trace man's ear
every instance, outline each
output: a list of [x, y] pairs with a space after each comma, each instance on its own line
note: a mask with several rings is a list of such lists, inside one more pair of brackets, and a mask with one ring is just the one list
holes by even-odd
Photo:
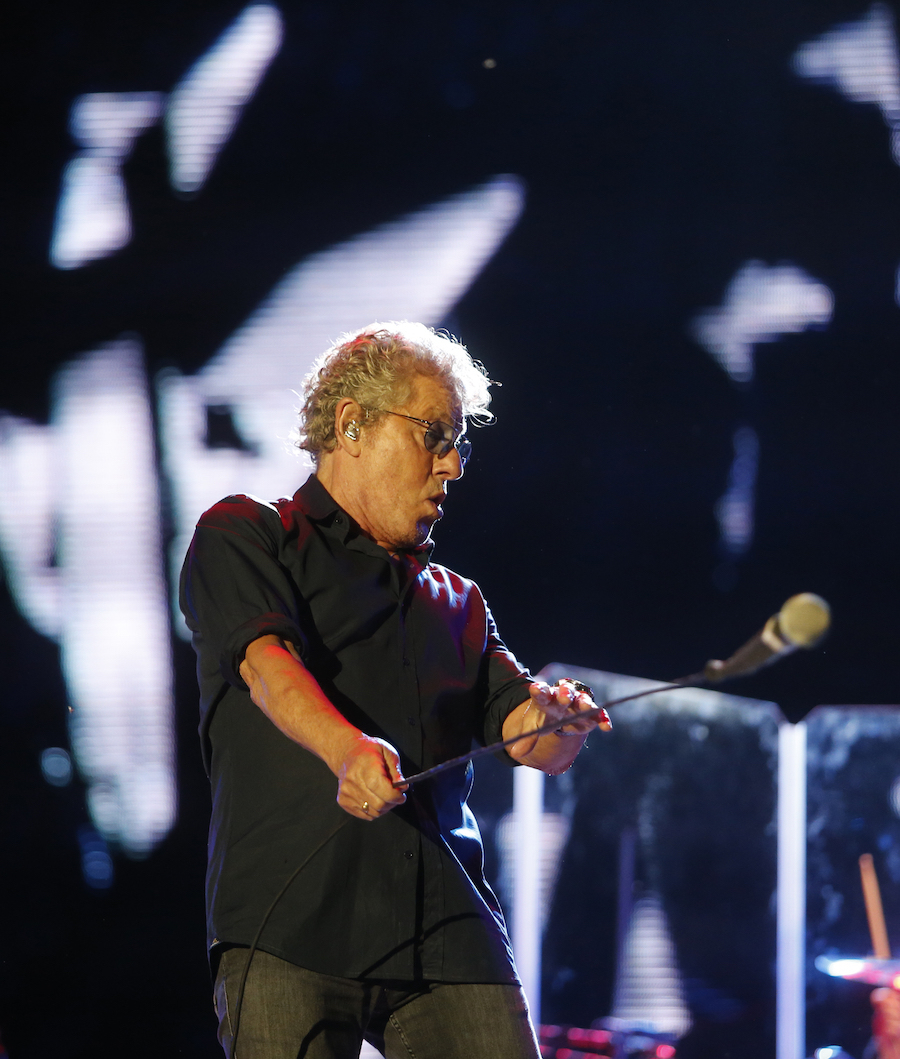
[[363, 423], [366, 417], [362, 407], [354, 400], [345, 397], [338, 404], [335, 411], [335, 436], [336, 446], [342, 449], [352, 456], [359, 456], [361, 449], [361, 436]]

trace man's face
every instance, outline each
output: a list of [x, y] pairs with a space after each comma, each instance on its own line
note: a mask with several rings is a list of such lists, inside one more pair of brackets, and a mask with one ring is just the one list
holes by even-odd
[[[441, 516], [448, 482], [460, 478], [463, 472], [459, 454], [452, 446], [446, 456], [440, 457], [427, 450], [425, 443], [426, 426], [395, 415], [384, 415], [378, 423], [364, 430], [357, 498], [357, 518], [364, 530], [378, 543], [391, 552], [417, 547], [428, 539], [433, 525]], [[433, 377], [414, 375], [410, 397], [391, 411], [430, 421], [440, 420], [458, 426], [462, 420], [459, 408], [443, 384]]]

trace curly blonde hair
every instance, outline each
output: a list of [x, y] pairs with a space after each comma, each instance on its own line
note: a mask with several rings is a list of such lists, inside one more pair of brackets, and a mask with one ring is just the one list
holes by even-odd
[[358, 332], [344, 334], [316, 362], [304, 381], [297, 446], [311, 454], [317, 463], [322, 454], [335, 448], [335, 414], [338, 403], [344, 398], [353, 398], [367, 411], [366, 426], [376, 423], [391, 405], [402, 404], [410, 395], [415, 374], [438, 378], [453, 396], [463, 416], [480, 425], [490, 424], [495, 419], [488, 409], [491, 383], [483, 366], [471, 358], [464, 345], [446, 332], [439, 332], [422, 324], [399, 321], [372, 324]]

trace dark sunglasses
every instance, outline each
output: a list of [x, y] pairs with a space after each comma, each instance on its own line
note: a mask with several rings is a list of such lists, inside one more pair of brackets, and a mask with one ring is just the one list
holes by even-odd
[[466, 464], [471, 454], [472, 446], [471, 441], [463, 435], [461, 431], [449, 424], [439, 421], [429, 421], [389, 410], [382, 410], [388, 413], [423, 425], [427, 428], [424, 437], [425, 446], [428, 451], [440, 458], [445, 457], [453, 447], [457, 449], [462, 466]]

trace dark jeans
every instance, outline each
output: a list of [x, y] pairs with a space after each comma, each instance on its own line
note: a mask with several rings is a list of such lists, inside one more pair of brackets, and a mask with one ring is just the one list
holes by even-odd
[[223, 953], [215, 985], [215, 1004], [219, 1022], [219, 1039], [229, 1059], [358, 1059], [363, 1037], [390, 1059], [539, 1059], [540, 1055], [523, 993], [518, 986], [493, 984], [415, 983], [374, 983], [333, 977], [306, 970], [259, 950], [254, 954], [243, 999], [236, 1052], [233, 1056], [231, 1016], [248, 950], [236, 947]]

